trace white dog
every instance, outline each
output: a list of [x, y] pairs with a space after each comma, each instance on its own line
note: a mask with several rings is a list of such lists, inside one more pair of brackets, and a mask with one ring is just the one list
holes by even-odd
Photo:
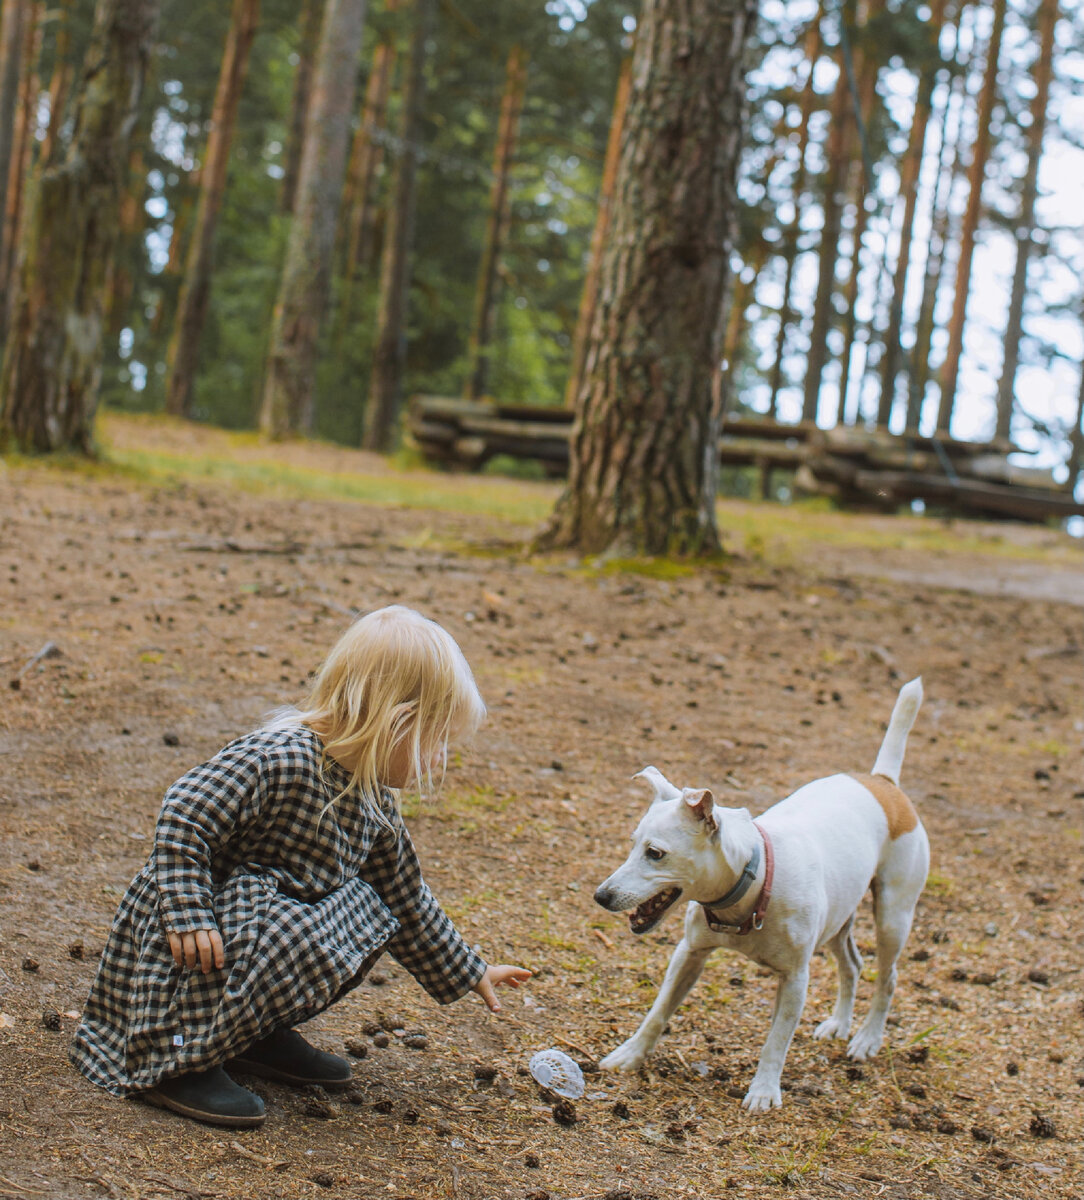
[[600, 1062], [604, 1069], [632, 1071], [640, 1067], [716, 947], [735, 949], [778, 974], [778, 990], [770, 1030], [743, 1107], [755, 1111], [781, 1106], [780, 1079], [787, 1051], [804, 1007], [811, 957], [816, 949], [827, 945], [838, 963], [839, 987], [834, 1011], [814, 1032], [815, 1038], [848, 1037], [862, 962], [852, 932], [857, 907], [868, 887], [872, 889], [876, 929], [877, 977], [869, 1013], [848, 1047], [850, 1057], [860, 1060], [874, 1056], [881, 1046], [897, 976], [896, 963], [907, 938], [929, 867], [928, 838], [910, 802], [897, 785], [907, 739], [923, 698], [920, 678], [902, 687], [871, 776], [835, 775], [810, 782], [753, 821], [747, 810], [715, 808], [710, 790], [674, 788], [654, 766], [638, 773], [653, 785], [656, 798], [636, 829], [629, 859], [596, 890], [595, 901], [612, 912], [628, 911], [631, 931], [640, 935], [653, 928], [680, 897], [688, 900], [683, 937], [674, 953], [656, 1001], [635, 1034]]

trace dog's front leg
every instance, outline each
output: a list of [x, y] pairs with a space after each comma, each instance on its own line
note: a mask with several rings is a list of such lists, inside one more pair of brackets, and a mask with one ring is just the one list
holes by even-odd
[[651, 1009], [633, 1036], [600, 1061], [600, 1067], [610, 1070], [635, 1071], [642, 1065], [672, 1016], [700, 975], [712, 948], [693, 950], [684, 937], [676, 948], [670, 962], [661, 988]]
[[782, 1105], [780, 1085], [781, 1074], [789, 1046], [803, 1010], [808, 986], [809, 968], [807, 960], [801, 967], [780, 977], [770, 1030], [759, 1060], [757, 1071], [741, 1106], [752, 1112], [766, 1110]]

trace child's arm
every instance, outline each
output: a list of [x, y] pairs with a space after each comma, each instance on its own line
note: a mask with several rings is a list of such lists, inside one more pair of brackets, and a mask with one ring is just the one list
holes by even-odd
[[410, 836], [400, 818], [396, 817], [396, 831], [378, 839], [370, 853], [367, 865], [366, 879], [400, 923], [400, 930], [385, 946], [435, 1000], [443, 1004], [455, 1001], [471, 990], [477, 991], [492, 1010], [496, 1001], [492, 991], [494, 984], [509, 980], [505, 974], [497, 978], [489, 972], [519, 971], [519, 968], [490, 967], [481, 956], [469, 947], [426, 885]]
[[215, 854], [241, 824], [255, 816], [268, 789], [269, 764], [257, 748], [246, 744], [247, 738], [222, 750], [215, 758], [188, 772], [167, 791], [156, 828], [152, 862], [158, 890], [160, 912], [175, 963], [193, 968], [198, 964], [204, 972], [224, 964], [223, 947], [212, 907], [213, 885], [211, 866]]

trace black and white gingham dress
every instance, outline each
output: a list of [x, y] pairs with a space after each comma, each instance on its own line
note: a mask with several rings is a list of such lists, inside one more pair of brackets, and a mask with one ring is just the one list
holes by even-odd
[[[150, 859], [123, 897], [69, 1055], [86, 1077], [117, 1095], [136, 1093], [172, 1076], [225, 1063], [275, 1028], [295, 1025], [321, 1011], [361, 980], [383, 950], [392, 953], [439, 1003], [450, 1003], [468, 992], [484, 974], [486, 963], [467, 946], [424, 882], [410, 837], [388, 797], [383, 804], [393, 829], [381, 828], [352, 791], [324, 811], [348, 777], [332, 759], [321, 768], [322, 746], [314, 732], [302, 727], [282, 732], [256, 732], [241, 738], [176, 782], [165, 795]], [[207, 974], [175, 966], [166, 935], [213, 926], [222, 933], [226, 965]]]

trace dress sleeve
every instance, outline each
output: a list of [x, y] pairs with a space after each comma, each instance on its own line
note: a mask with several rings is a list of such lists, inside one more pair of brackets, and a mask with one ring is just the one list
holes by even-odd
[[423, 879], [420, 864], [410, 836], [400, 818], [395, 816], [393, 829], [377, 840], [369, 854], [367, 880], [400, 924], [399, 932], [385, 946], [439, 1004], [447, 1004], [459, 999], [475, 986], [485, 973], [486, 961], [468, 946]]
[[160, 912], [165, 929], [174, 934], [214, 927], [211, 863], [217, 851], [242, 824], [257, 815], [268, 791], [270, 765], [265, 756], [253, 747], [235, 743], [221, 751], [215, 758], [183, 775], [166, 793], [156, 827], [154, 846], [151, 860], [158, 891]]

